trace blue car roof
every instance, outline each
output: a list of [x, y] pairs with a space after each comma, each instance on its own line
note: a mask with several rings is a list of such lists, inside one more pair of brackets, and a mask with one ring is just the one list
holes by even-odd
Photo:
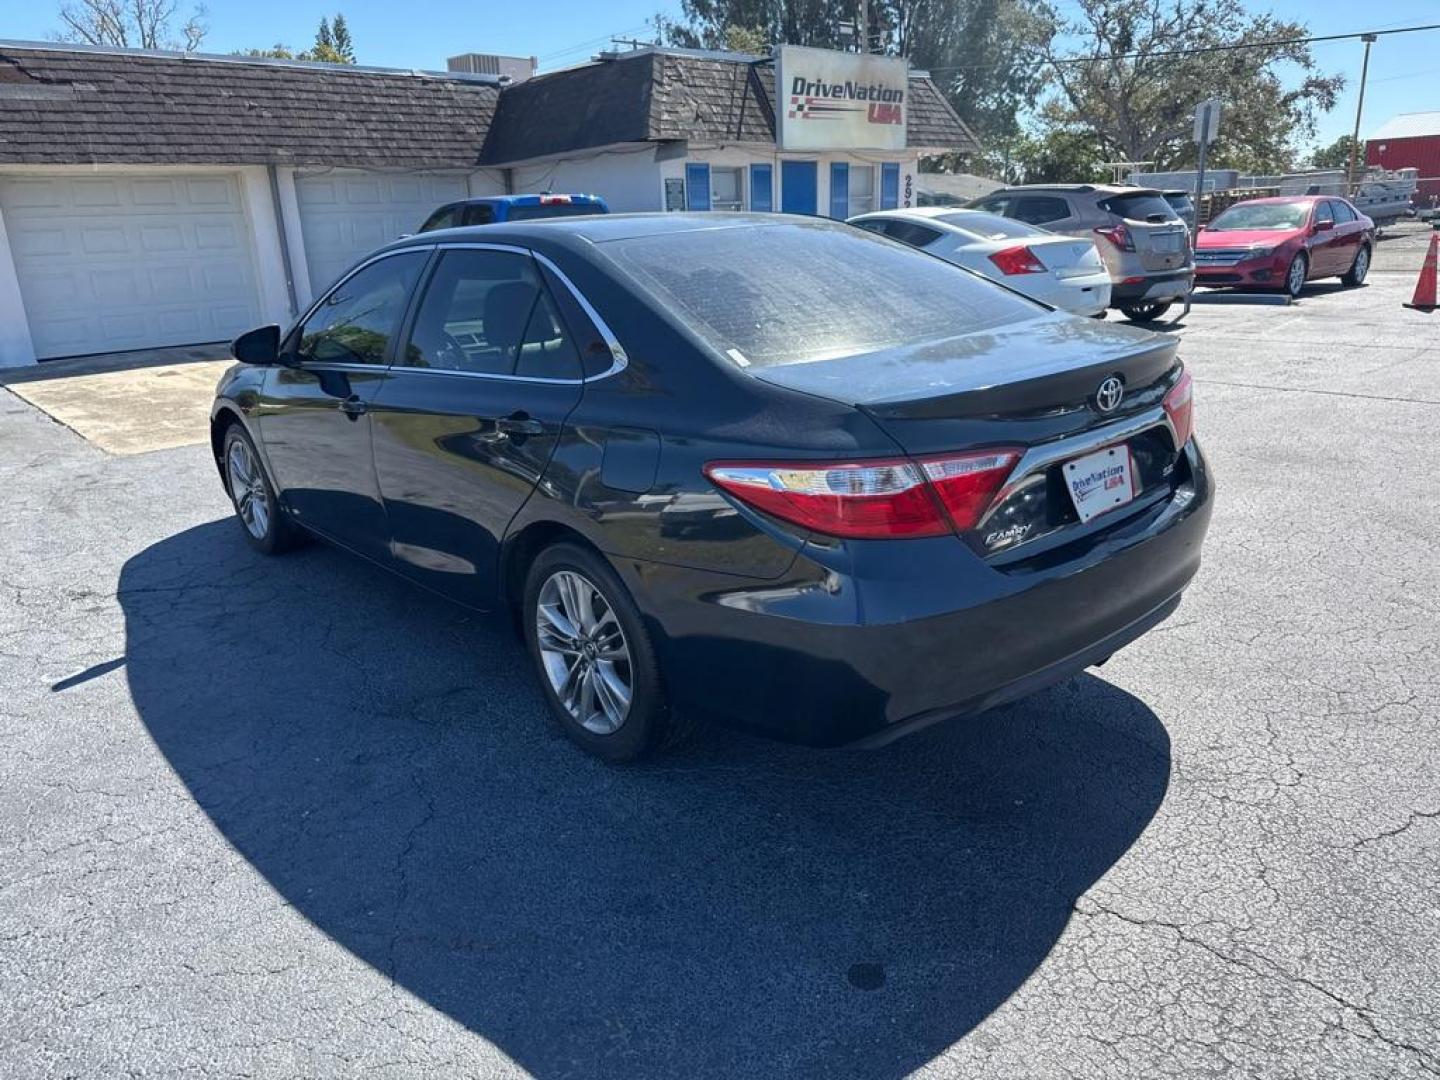
[[[495, 204], [500, 203], [512, 205], [539, 205], [542, 199], [541, 194], [517, 194], [513, 195], [481, 196], [459, 201], [467, 203], [480, 203]], [[573, 202], [590, 203], [598, 203], [603, 201], [599, 196], [590, 194], [558, 193], [548, 193], [543, 197], [550, 198], [561, 196]]]

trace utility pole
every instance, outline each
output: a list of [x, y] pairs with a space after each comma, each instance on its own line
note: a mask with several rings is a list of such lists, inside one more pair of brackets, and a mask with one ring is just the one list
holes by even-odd
[[860, 25], [859, 34], [861, 55], [870, 53], [869, 16], [869, 0], [860, 0]]
[[1346, 175], [1346, 196], [1353, 196], [1357, 188], [1356, 169], [1358, 145], [1368, 72], [1368, 62], [1372, 45], [1377, 39], [1377, 35], [1373, 33], [1362, 34], [1364, 45], [1364, 53], [1355, 120]]

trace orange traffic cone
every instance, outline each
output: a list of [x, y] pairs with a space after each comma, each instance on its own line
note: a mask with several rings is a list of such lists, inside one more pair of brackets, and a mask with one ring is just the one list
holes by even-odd
[[1432, 311], [1437, 308], [1437, 277], [1440, 273], [1437, 269], [1437, 252], [1440, 252], [1440, 233], [1433, 233], [1412, 300], [1402, 306], [1419, 310]]

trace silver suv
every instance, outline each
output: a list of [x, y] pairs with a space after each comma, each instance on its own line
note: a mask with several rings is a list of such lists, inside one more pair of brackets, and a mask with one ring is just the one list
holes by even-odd
[[1176, 300], [1182, 300], [1192, 288], [1195, 268], [1189, 229], [1157, 189], [1114, 185], [1052, 185], [1027, 185], [1005, 188], [970, 203], [970, 207], [1036, 225], [1053, 232], [1094, 239], [1112, 280], [1111, 304], [1133, 321], [1158, 319]]

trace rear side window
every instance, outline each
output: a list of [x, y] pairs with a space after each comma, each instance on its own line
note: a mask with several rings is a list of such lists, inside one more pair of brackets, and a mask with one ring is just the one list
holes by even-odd
[[740, 367], [768, 367], [868, 353], [908, 344], [945, 340], [1034, 317], [1043, 310], [1036, 304], [948, 263], [885, 242], [860, 230], [819, 222], [794, 222], [660, 234], [606, 242], [600, 249], [705, 341]]
[[1016, 198], [1005, 215], [1019, 221], [1034, 225], [1043, 225], [1047, 223], [1062, 220], [1071, 216], [1069, 206], [1065, 199], [1059, 197], [1027, 195]]
[[887, 224], [886, 234], [891, 238], [915, 247], [923, 247], [941, 238], [942, 234], [939, 230], [916, 222], [892, 219]]
[[1332, 200], [1330, 204], [1333, 212], [1336, 223], [1348, 223], [1356, 221], [1357, 217], [1349, 205], [1349, 204], [1339, 200]]
[[513, 253], [484, 250], [452, 250], [444, 253], [426, 288], [403, 355], [405, 365], [444, 370], [506, 375], [513, 374], [541, 288], [532, 259]]
[[468, 226], [489, 224], [495, 221], [495, 209], [489, 204], [481, 203], [466, 206], [464, 213], [464, 224]]
[[1138, 193], [1112, 196], [1099, 202], [1101, 208], [1126, 220], [1157, 223], [1180, 220], [1175, 210], [1165, 198], [1157, 193]]

